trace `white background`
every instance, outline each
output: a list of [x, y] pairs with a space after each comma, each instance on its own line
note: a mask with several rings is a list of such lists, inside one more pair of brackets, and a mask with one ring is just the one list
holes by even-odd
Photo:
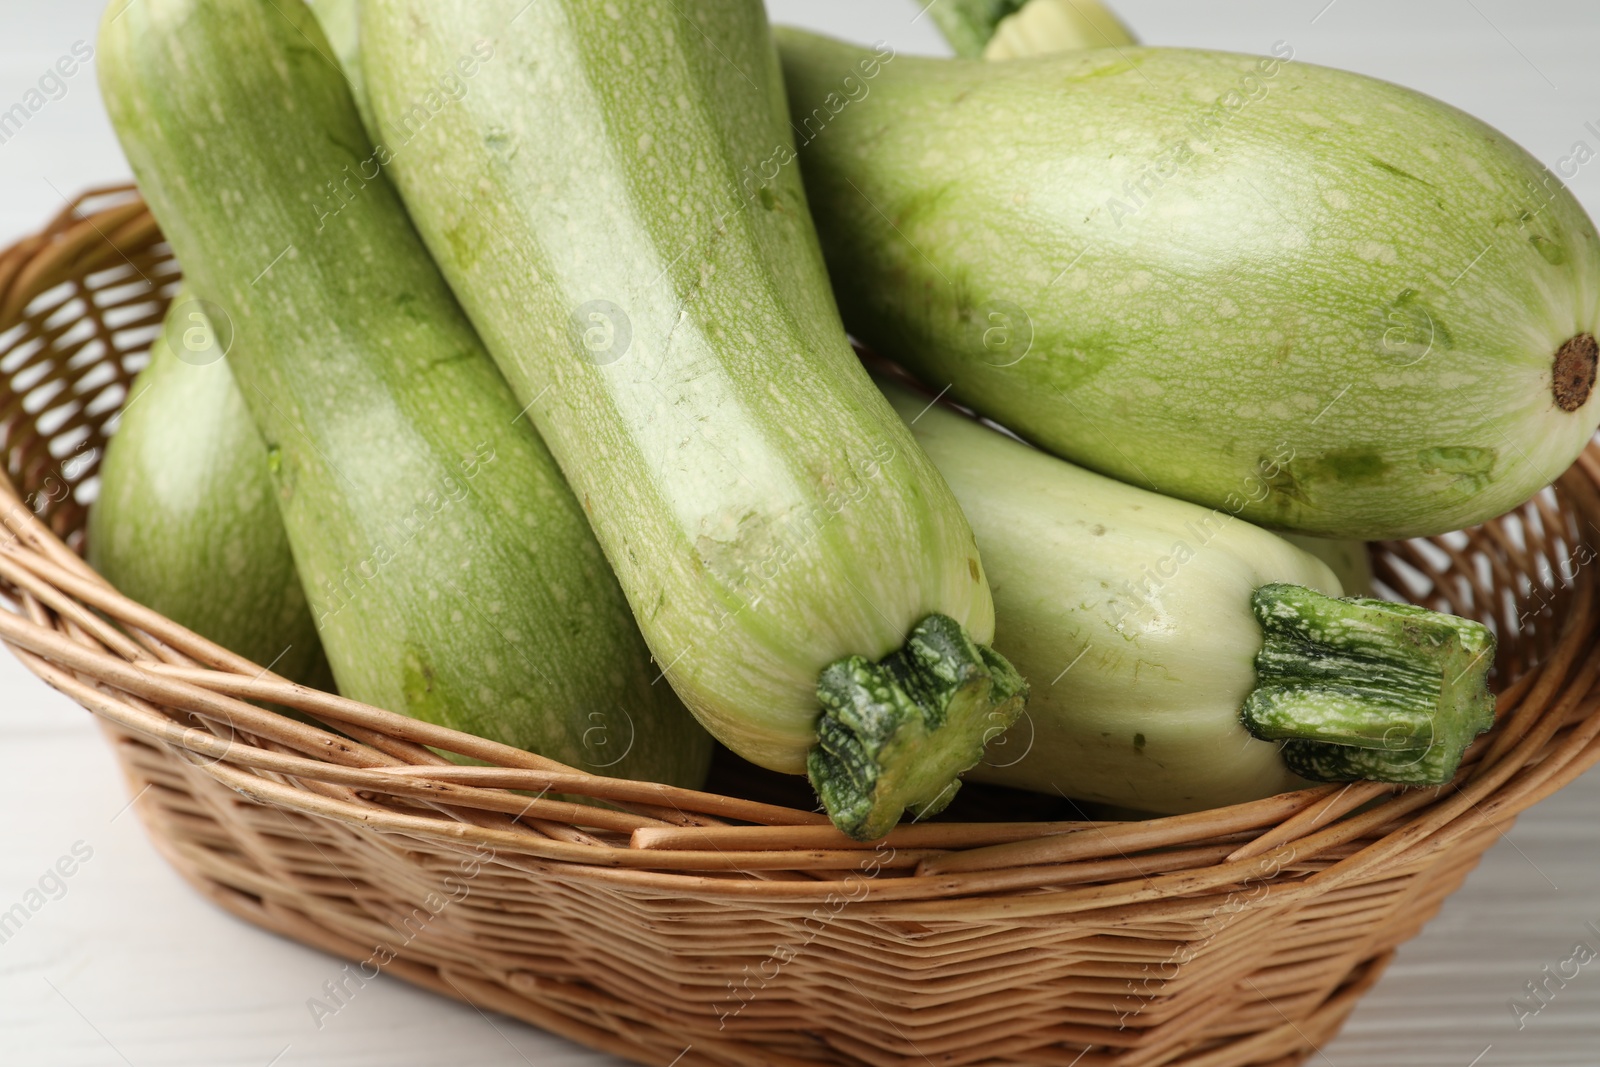
[[[0, 653], [0, 912], [11, 906], [79, 841], [94, 853], [54, 899], [0, 949], [0, 1065], [277, 1066], [598, 1064], [615, 1062], [516, 1023], [381, 978], [319, 1032], [305, 1004], [341, 964], [234, 920], [196, 896], [156, 855], [131, 811], [120, 775], [89, 716]], [[1600, 949], [1600, 878], [1600, 776], [1591, 775], [1524, 818], [1366, 998], [1343, 1035], [1312, 1061], [1327, 1067], [1600, 1065], [1600, 961], [1590, 964], [1519, 1031], [1509, 1003], [1545, 965], [1556, 966], [1581, 939]], [[1600, 149], [1584, 122], [1600, 123], [1600, 5], [1593, 0], [1234, 0], [1122, 0], [1118, 8], [1147, 43], [1261, 52], [1283, 39], [1294, 46], [1296, 59], [1361, 71], [1429, 92], [1498, 126], [1553, 169], [1579, 138]], [[102, 111], [91, 65], [0, 149], [0, 243], [34, 229], [86, 186], [123, 179], [129, 173]], [[76, 40], [93, 41], [100, 5], [96, 0], [0, 0], [0, 111], [17, 101]], [[774, 17], [869, 42], [883, 38], [904, 52], [944, 52], [922, 0], [768, 0]], [[1594, 217], [1600, 217], [1599, 159], [1570, 183]]]

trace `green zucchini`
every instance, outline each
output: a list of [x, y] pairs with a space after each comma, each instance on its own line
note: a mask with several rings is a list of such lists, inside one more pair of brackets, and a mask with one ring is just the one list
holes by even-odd
[[883, 388], [965, 506], [988, 562], [997, 611], [996, 648], [1035, 682], [1025, 719], [996, 741], [972, 778], [1155, 812], [1176, 813], [1247, 801], [1324, 780], [1368, 778], [1425, 785], [1449, 781], [1470, 741], [1493, 723], [1494, 703], [1484, 680], [1493, 660], [1494, 639], [1482, 624], [1406, 605], [1342, 596], [1338, 580], [1324, 563], [1270, 532], [1229, 515], [1125, 485], [1028, 447], [887, 382]]
[[150, 362], [134, 382], [99, 471], [99, 490], [88, 519], [88, 562], [124, 594], [218, 644], [290, 680], [310, 684], [323, 679], [326, 664], [278, 510], [267, 463], [267, 448], [251, 421], [224, 356], [229, 338], [214, 331], [204, 304], [180, 290], [150, 351]]
[[[578, 493], [665, 675], [708, 729], [737, 753], [771, 770], [808, 773], [830, 815], [846, 832], [868, 839], [888, 830], [906, 808], [929, 815], [945, 805], [989, 738], [1016, 718], [1024, 683], [985, 647], [994, 626], [991, 599], [970, 529], [956, 502], [854, 358], [837, 315], [796, 169], [775, 54], [759, 0], [639, 0], [621, 7], [584, 0], [366, 0], [361, 13], [365, 74], [383, 139], [397, 145], [392, 168], [411, 214], [490, 350]], [[418, 89], [485, 38], [496, 44], [464, 95], [436, 113], [418, 112]]]
[[664, 685], [653, 685], [648, 653], [580, 508], [434, 267], [387, 179], [374, 173], [337, 212], [325, 208], [325, 182], [372, 155], [348, 88], [315, 21], [301, 0], [140, 0], [102, 23], [99, 71], [107, 108], [147, 199], [198, 295], [224, 309], [235, 329], [230, 362], [248, 409], [267, 444], [277, 503], [334, 675], [347, 696], [604, 773], [696, 785], [706, 771], [711, 743]]
[[1283, 539], [1323, 561], [1335, 574], [1346, 596], [1367, 596], [1372, 592], [1373, 573], [1369, 547], [1366, 542], [1332, 539], [1285, 533]]
[[1130, 30], [1098, 0], [944, 0], [927, 8], [958, 55], [996, 60], [1091, 48], [1128, 46], [1137, 43]]
[[[1095, 0], [1029, 0], [990, 28], [984, 20], [985, 12], [976, 10], [990, 6], [994, 0], [956, 0], [943, 6], [934, 14], [952, 42], [991, 32], [980, 53], [985, 60], [1002, 60], [1100, 47], [1122, 47], [1138, 44], [1136, 37], [1112, 12]], [[1371, 592], [1373, 576], [1366, 542], [1330, 539], [1289, 533], [1284, 539], [1322, 560], [1334, 572], [1346, 596], [1366, 596]]]
[[[1100, 472], [1279, 528], [1364, 540], [1434, 534], [1485, 520], [1518, 505], [1562, 472], [1593, 435], [1600, 413], [1593, 391], [1600, 296], [1600, 239], [1575, 198], [1532, 158], [1486, 125], [1421, 94], [1368, 78], [1298, 63], [1283, 44], [1268, 58], [1155, 48], [1106, 49], [996, 63], [899, 57], [883, 64], [869, 91], [833, 114], [800, 148], [807, 190], [848, 327], [872, 347], [1037, 444]], [[804, 126], [845, 70], [872, 54], [795, 30], [779, 37], [795, 123]]]
[[366, 91], [360, 53], [359, 9], [361, 0], [312, 0], [310, 5], [330, 45], [332, 55], [337, 61], [348, 82], [350, 90], [363, 124], [370, 136], [375, 128]]

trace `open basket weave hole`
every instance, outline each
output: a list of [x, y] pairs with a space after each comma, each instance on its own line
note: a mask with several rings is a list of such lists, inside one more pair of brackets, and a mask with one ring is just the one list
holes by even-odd
[[[120, 596], [81, 561], [84, 521], [99, 457], [179, 273], [138, 195], [125, 188], [95, 192], [0, 258], [0, 437], [6, 468], [0, 635], [32, 670], [101, 718], [154, 842], [181, 873], [216, 903], [256, 923], [353, 961], [339, 978], [347, 996], [380, 970], [646, 1064], [863, 1064], [1256, 1065], [1299, 1063], [1333, 1034], [1400, 942], [1415, 934], [1517, 814], [1600, 759], [1596, 640], [1597, 567], [1586, 539], [1600, 528], [1600, 451], [1592, 448], [1548, 490], [1514, 513], [1466, 533], [1373, 547], [1375, 571], [1384, 594], [1484, 621], [1498, 633], [1498, 726], [1471, 749], [1457, 780], [1437, 790], [1369, 783], [1322, 787], [1197, 814], [1144, 821], [940, 821], [903, 827], [873, 846], [843, 838], [816, 812], [761, 799], [727, 774], [703, 792], [597, 777], [535, 756], [288, 683]], [[262, 709], [262, 699], [296, 708], [329, 730]], [[484, 766], [455, 766], [433, 749], [470, 756]]]

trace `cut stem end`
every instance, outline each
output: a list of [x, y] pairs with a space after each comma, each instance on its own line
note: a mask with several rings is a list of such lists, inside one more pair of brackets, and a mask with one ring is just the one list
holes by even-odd
[[1494, 724], [1494, 700], [1486, 685], [1496, 646], [1492, 634], [1479, 623], [1414, 606], [1364, 598], [1336, 599], [1297, 585], [1269, 584], [1256, 590], [1251, 605], [1263, 633], [1263, 646], [1256, 659], [1257, 683], [1241, 709], [1244, 726], [1259, 739], [1286, 741], [1281, 752], [1290, 769], [1308, 779], [1326, 781], [1372, 780], [1432, 786], [1451, 780], [1471, 740]]
[[1573, 336], [1559, 348], [1553, 359], [1552, 368], [1552, 393], [1557, 406], [1565, 412], [1574, 412], [1584, 406], [1591, 394], [1596, 380], [1597, 364], [1600, 360], [1600, 346], [1592, 335], [1586, 333]]
[[877, 840], [893, 828], [907, 809], [919, 819], [939, 813], [953, 799], [960, 785], [959, 775], [978, 763], [988, 742], [1008, 729], [1023, 711], [1028, 686], [1011, 665], [991, 649], [976, 644], [955, 619], [935, 613], [914, 626], [905, 646], [876, 663], [854, 655], [829, 664], [819, 676], [818, 697], [824, 711], [818, 725], [819, 740], [808, 756], [808, 776], [832, 821], [840, 830], [859, 841]]

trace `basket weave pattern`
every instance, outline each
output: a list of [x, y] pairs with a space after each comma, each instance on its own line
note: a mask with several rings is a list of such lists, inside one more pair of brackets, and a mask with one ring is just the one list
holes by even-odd
[[[1375, 548], [1379, 583], [1404, 599], [1485, 621], [1498, 630], [1498, 722], [1449, 787], [1419, 791], [1372, 783], [1323, 787], [1213, 811], [1141, 822], [993, 822], [905, 825], [877, 846], [850, 842], [816, 813], [721, 793], [614, 780], [286, 682], [121, 596], [81, 561], [85, 502], [109, 422], [123, 403], [179, 273], [152, 219], [131, 189], [95, 192], [0, 258], [0, 445], [3, 450], [0, 636], [34, 672], [101, 718], [155, 844], [191, 883], [233, 914], [351, 961], [341, 981], [351, 992], [381, 970], [642, 1064], [1025, 1064], [1100, 1067], [1299, 1064], [1334, 1033], [1400, 943], [1415, 934], [1517, 814], [1600, 760], [1596, 600], [1600, 579], [1584, 536], [1600, 528], [1600, 451], [1593, 447], [1554, 487], [1514, 514], [1463, 534]], [[337, 733], [260, 709], [259, 699], [297, 708]], [[456, 766], [433, 749], [474, 757], [487, 766]], [[599, 798], [606, 808], [557, 801], [551, 794]]]

